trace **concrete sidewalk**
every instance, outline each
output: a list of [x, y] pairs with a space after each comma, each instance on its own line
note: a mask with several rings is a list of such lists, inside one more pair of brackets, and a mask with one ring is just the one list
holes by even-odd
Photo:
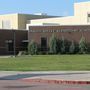
[[[90, 72], [88, 71], [67, 71], [69, 72], [65, 71], [67, 72], [63, 71], [64, 72], [57, 71], [59, 72], [40, 72], [43, 74], [47, 74], [43, 76], [44, 75], [32, 77], [26, 78], [21, 79], [24, 81], [35, 82], [48, 83], [63, 84], [90, 84]], [[35, 75], [35, 72], [31, 72], [34, 73]], [[39, 71], [38, 73], [40, 73]]]
[[44, 81], [42, 82], [57, 82], [55, 83], [60, 82], [60, 83], [63, 82], [66, 83], [64, 82], [72, 83], [70, 82], [75, 83], [79, 83], [79, 81], [82, 85], [83, 83], [86, 84], [90, 84], [90, 71], [43, 71], [29, 72], [16, 72], [12, 71], [11, 72], [9, 71], [8, 71], [4, 72], [6, 71], [1, 71], [0, 74], [0, 78], [3, 79], [10, 79], [14, 80], [12, 79], [16, 80], [17, 78], [17, 80], [30, 81], [35, 81], [36, 83], [36, 81], [40, 82]]
[[49, 73], [45, 75], [42, 74], [41, 76], [37, 76], [25, 78], [26, 79], [40, 79], [53, 80], [66, 80], [75, 81], [73, 80], [78, 81], [90, 81], [90, 72], [81, 72], [83, 73], [78, 72], [74, 73], [76, 72], [72, 73], [74, 72], [69, 73], [71, 72], [67, 73], [64, 73], [66, 72], [60, 73], [60, 72], [56, 74], [54, 73], [53, 72], [51, 76], [50, 74], [52, 73]]

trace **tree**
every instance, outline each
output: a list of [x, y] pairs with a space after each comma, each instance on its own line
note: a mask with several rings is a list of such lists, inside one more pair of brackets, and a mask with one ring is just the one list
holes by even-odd
[[81, 54], [85, 54], [87, 51], [87, 47], [86, 42], [84, 37], [82, 37], [79, 43], [79, 51]]
[[69, 50], [71, 43], [69, 40], [64, 40], [65, 52], [65, 53], [69, 53]]
[[70, 54], [74, 54], [75, 52], [75, 45], [73, 41], [72, 41], [70, 46], [69, 51]]
[[30, 44], [29, 42], [28, 49], [28, 53], [32, 55], [36, 55], [38, 52], [38, 48], [37, 44], [33, 41], [32, 40]]
[[50, 53], [55, 54], [57, 53], [57, 40], [54, 34], [53, 34], [50, 39], [49, 47], [50, 49]]
[[62, 37], [61, 42], [62, 42], [61, 45], [61, 53], [64, 54], [65, 54], [65, 41], [64, 37]]

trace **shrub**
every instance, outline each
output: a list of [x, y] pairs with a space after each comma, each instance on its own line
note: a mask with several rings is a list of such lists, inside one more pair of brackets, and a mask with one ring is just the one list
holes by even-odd
[[65, 53], [68, 54], [69, 52], [70, 47], [71, 43], [69, 40], [64, 40], [65, 44]]
[[50, 39], [49, 47], [50, 49], [50, 53], [55, 54], [57, 53], [57, 40], [54, 34], [53, 34]]
[[70, 46], [69, 51], [70, 54], [74, 54], [75, 52], [75, 45], [73, 41], [72, 41]]
[[63, 37], [62, 36], [61, 43], [61, 54], [65, 54], [65, 41]]
[[81, 54], [85, 54], [87, 51], [87, 47], [86, 42], [84, 37], [82, 37], [79, 43], [79, 51]]
[[62, 44], [61, 40], [57, 39], [57, 53], [61, 53], [61, 44]]
[[32, 55], [36, 55], [38, 52], [38, 48], [37, 44], [33, 41], [32, 40], [30, 44], [29, 42], [28, 49], [28, 53]]

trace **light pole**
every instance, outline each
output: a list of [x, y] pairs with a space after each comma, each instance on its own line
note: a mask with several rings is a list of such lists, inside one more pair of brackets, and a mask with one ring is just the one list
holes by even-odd
[[14, 57], [16, 57], [16, 34], [14, 29], [13, 32], [13, 47], [14, 53]]

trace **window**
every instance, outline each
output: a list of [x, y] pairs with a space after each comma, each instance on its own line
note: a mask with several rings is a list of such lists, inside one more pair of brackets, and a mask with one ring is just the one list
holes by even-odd
[[13, 45], [13, 41], [11, 40], [6, 40], [6, 45], [7, 51], [13, 51], [14, 50]]
[[88, 14], [87, 18], [87, 22], [90, 22], [90, 14]]

